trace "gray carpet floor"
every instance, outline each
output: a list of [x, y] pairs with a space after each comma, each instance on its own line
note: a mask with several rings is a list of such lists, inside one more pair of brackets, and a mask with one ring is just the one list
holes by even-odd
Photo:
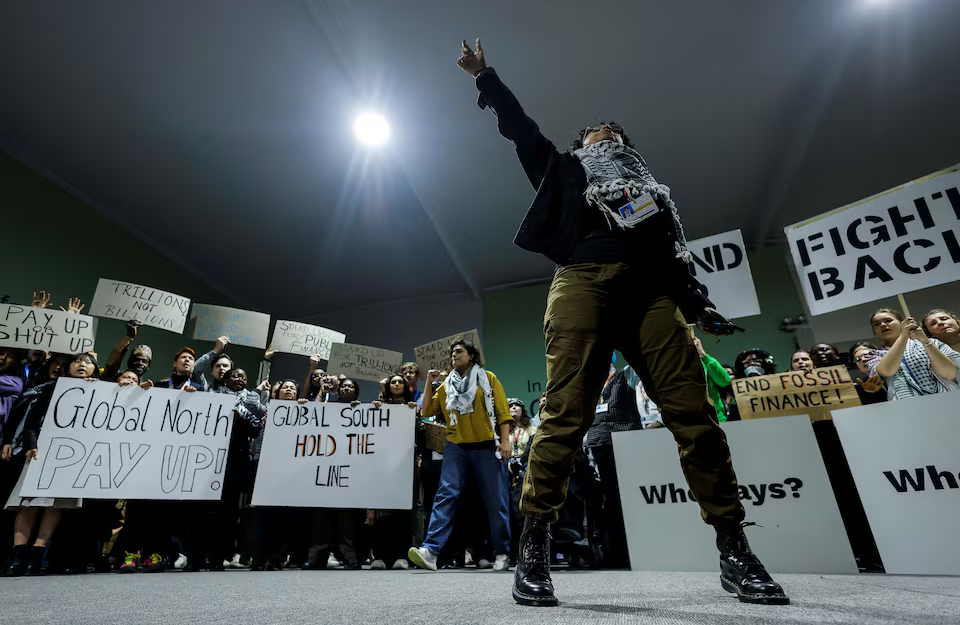
[[554, 573], [560, 608], [526, 608], [515, 605], [510, 596], [511, 574], [469, 570], [433, 572], [416, 571], [287, 571], [270, 573], [241, 571], [214, 573], [111, 574], [36, 578], [0, 579], [0, 622], [21, 624], [84, 623], [138, 625], [199, 623], [248, 624], [384, 624], [404, 623], [452, 625], [474, 623], [509, 625], [556, 623], [625, 623], [731, 625], [850, 623], [862, 625], [960, 624], [960, 578], [935, 577], [778, 575], [793, 602], [791, 606], [755, 606], [742, 604], [721, 589], [716, 574], [597, 571], [562, 571]]

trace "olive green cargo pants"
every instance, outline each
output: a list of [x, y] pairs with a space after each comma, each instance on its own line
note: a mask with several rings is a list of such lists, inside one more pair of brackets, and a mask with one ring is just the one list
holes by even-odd
[[656, 268], [642, 269], [622, 263], [610, 264], [578, 264], [559, 267], [549, 291], [544, 324], [547, 378], [547, 400], [530, 454], [520, 505], [523, 515], [554, 523], [564, 502], [575, 455], [591, 425], [614, 349], [618, 349], [638, 374], [647, 392], [660, 408], [665, 426], [673, 433], [678, 446], [681, 465], [688, 484], [701, 507], [702, 518], [711, 525], [738, 523], [745, 517], [726, 439], [716, 420], [715, 408], [709, 403], [703, 368], [682, 315], [669, 297], [650, 295], [643, 282], [655, 279]]

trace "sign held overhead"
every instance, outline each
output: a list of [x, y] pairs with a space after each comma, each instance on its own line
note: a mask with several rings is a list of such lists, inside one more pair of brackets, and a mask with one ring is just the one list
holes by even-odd
[[98, 283], [89, 312], [92, 316], [125, 320], [137, 319], [146, 325], [182, 334], [190, 307], [190, 299], [185, 297], [154, 288], [116, 280], [101, 278]]

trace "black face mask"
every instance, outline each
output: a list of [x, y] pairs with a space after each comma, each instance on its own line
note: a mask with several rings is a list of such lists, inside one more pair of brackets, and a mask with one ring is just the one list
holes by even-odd
[[744, 372], [745, 377], [754, 377], [761, 376], [765, 375], [764, 368], [760, 365], [755, 364], [745, 367]]

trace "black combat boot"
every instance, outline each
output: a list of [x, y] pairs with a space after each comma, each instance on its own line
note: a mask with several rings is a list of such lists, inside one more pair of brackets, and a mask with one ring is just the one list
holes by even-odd
[[739, 601], [749, 603], [786, 605], [790, 600], [784, 593], [782, 587], [773, 580], [757, 557], [751, 550], [742, 526], [738, 523], [721, 527], [717, 526], [717, 546], [720, 552], [721, 584], [726, 591], [737, 594]]
[[35, 545], [30, 548], [29, 559], [24, 575], [29, 576], [36, 576], [43, 575], [44, 571], [42, 567], [43, 561], [43, 556], [45, 555], [47, 548], [46, 546], [37, 546]]
[[14, 547], [11, 561], [4, 574], [9, 577], [18, 577], [24, 574], [29, 559], [30, 549], [29, 545], [19, 545]]
[[538, 606], [557, 606], [559, 602], [555, 596], [550, 574], [550, 565], [551, 561], [549, 523], [530, 518], [526, 518], [523, 532], [519, 544], [519, 556], [515, 571], [515, 577], [512, 593], [516, 602], [523, 605]]

